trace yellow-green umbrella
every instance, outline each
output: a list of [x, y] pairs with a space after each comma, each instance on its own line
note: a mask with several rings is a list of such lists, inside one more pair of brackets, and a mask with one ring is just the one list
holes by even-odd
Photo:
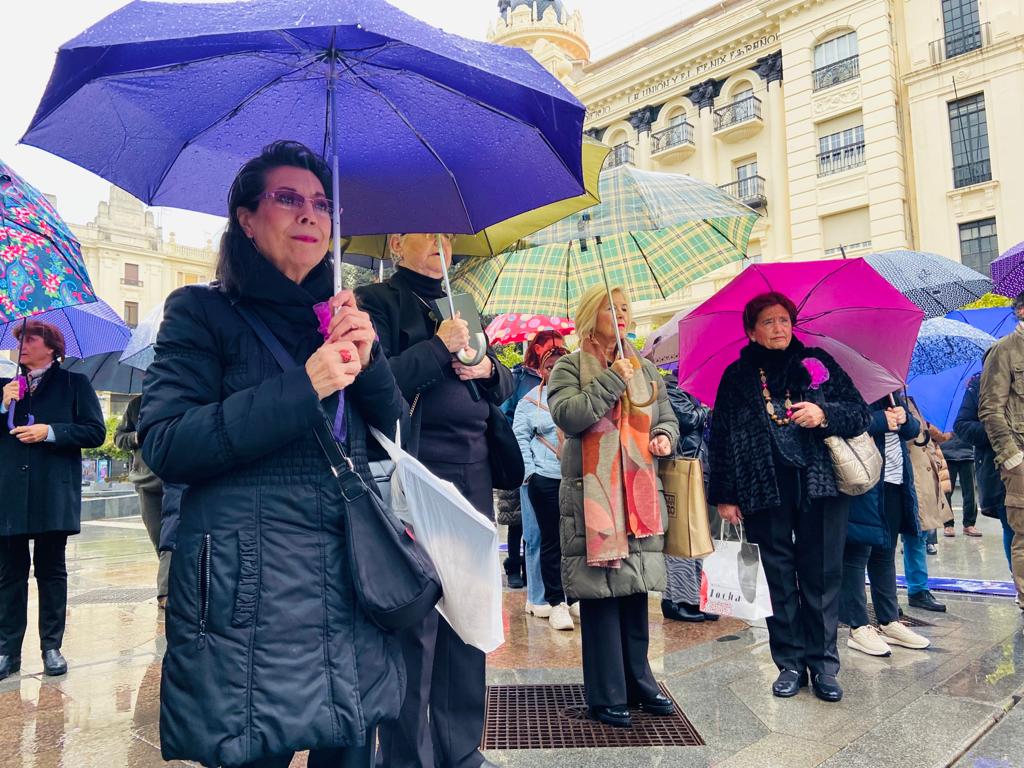
[[[518, 243], [521, 239], [577, 212], [600, 203], [598, 192], [600, 171], [610, 148], [603, 144], [585, 136], [583, 146], [584, 194], [546, 205], [500, 222], [473, 235], [465, 234], [458, 235], [455, 242], [455, 252], [457, 256], [491, 257]], [[374, 269], [375, 264], [390, 259], [387, 247], [387, 232], [378, 235], [358, 236], [352, 239], [346, 249], [342, 262]]]

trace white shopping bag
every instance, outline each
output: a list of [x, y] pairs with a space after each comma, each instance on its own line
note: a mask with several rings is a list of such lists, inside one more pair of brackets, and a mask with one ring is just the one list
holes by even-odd
[[502, 615], [502, 586], [498, 556], [498, 534], [495, 525], [471, 505], [451, 482], [439, 479], [415, 458], [371, 426], [372, 434], [395, 463], [391, 489], [391, 502], [396, 515], [411, 525], [416, 539], [429, 554], [441, 580], [444, 594], [437, 609], [463, 641], [487, 653], [504, 643]]
[[714, 543], [715, 551], [703, 560], [700, 596], [700, 610], [721, 615], [752, 621], [768, 617], [773, 614], [768, 586], [760, 558], [758, 545], [745, 541], [742, 524], [739, 528], [741, 541], [736, 542], [724, 540], [724, 520], [719, 536]]

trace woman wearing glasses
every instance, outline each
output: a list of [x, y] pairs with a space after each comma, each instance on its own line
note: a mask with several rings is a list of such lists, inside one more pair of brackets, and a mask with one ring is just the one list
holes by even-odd
[[[438, 477], [451, 481], [480, 512], [493, 519], [493, 494], [486, 436], [489, 401], [497, 405], [507, 399], [513, 389], [511, 375], [490, 349], [476, 365], [465, 365], [455, 355], [473, 344], [466, 321], [459, 318], [440, 321], [434, 302], [444, 297], [441, 258], [450, 266], [454, 236], [441, 234], [441, 250], [436, 234], [391, 234], [388, 245], [398, 268], [387, 281], [357, 289], [360, 305], [370, 314], [400, 389], [413, 410], [410, 443], [418, 458]], [[399, 720], [380, 729], [384, 768], [431, 766], [439, 768], [474, 768], [490, 765], [479, 751], [484, 722], [485, 688], [485, 653], [464, 643], [435, 611], [420, 626], [401, 634], [409, 683]]]
[[[331, 234], [330, 174], [322, 158], [295, 142], [276, 142], [242, 167], [228, 194], [229, 221], [221, 243], [217, 285], [183, 287], [169, 296], [143, 398], [139, 435], [145, 461], [165, 482], [185, 484], [169, 587], [166, 651], [161, 688], [161, 741], [164, 758], [191, 759], [210, 766], [287, 767], [296, 751], [309, 749], [309, 767], [369, 768], [373, 761], [376, 723], [398, 715], [404, 679], [397, 639], [373, 626], [356, 601], [344, 535], [345, 502], [313, 430], [326, 414], [364, 482], [372, 482], [366, 458], [366, 424], [391, 433], [402, 410], [400, 394], [367, 315], [359, 310], [349, 290], [333, 296], [332, 268], [325, 259]], [[260, 318], [297, 366], [284, 372], [235, 305]], [[313, 305], [327, 300], [336, 309], [324, 340]]]
[[66, 544], [69, 536], [80, 532], [81, 498], [81, 449], [100, 446], [106, 435], [99, 400], [85, 376], [60, 369], [66, 346], [61, 330], [46, 322], [29, 321], [14, 330], [20, 341], [20, 366], [25, 378], [22, 386], [17, 379], [0, 380], [3, 392], [0, 423], [0, 582], [0, 680], [19, 671], [27, 618], [27, 604], [30, 563], [33, 567], [39, 595], [39, 634], [45, 675], [61, 675], [67, 671], [67, 663], [60, 652], [65, 626], [67, 597]]

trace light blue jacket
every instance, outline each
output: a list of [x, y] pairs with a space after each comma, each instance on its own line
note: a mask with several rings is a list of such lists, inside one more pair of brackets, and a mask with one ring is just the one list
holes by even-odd
[[541, 387], [537, 386], [528, 392], [519, 402], [515, 412], [513, 428], [524, 459], [525, 473], [524, 477], [528, 479], [534, 473], [552, 479], [561, 479], [561, 467], [559, 458], [539, 437], [543, 438], [552, 446], [559, 447], [558, 431], [547, 408], [547, 387], [541, 392]]

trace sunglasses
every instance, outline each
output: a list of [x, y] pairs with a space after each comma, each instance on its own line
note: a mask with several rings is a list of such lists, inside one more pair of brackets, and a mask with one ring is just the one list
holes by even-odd
[[[281, 208], [296, 212], [304, 209], [307, 201], [306, 197], [299, 193], [289, 190], [267, 191], [260, 195], [258, 199], [271, 199]], [[325, 197], [316, 196], [309, 199], [315, 214], [319, 216], [328, 217], [332, 216], [333, 210], [332, 201]]]

